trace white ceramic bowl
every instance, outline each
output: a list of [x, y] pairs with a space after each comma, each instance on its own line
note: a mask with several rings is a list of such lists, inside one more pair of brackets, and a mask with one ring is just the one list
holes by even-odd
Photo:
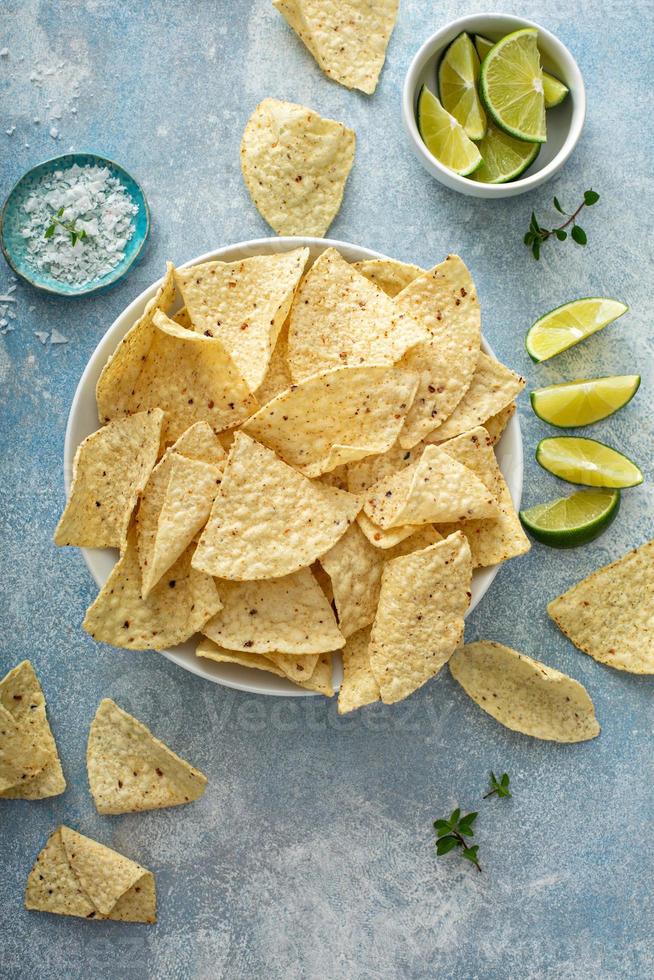
[[[542, 185], [561, 169], [571, 154], [581, 135], [586, 111], [585, 89], [581, 73], [573, 56], [557, 37], [541, 26], [524, 18], [495, 13], [470, 15], [451, 22], [427, 40], [412, 60], [405, 79], [402, 98], [402, 115], [413, 151], [425, 169], [444, 185], [466, 195], [484, 198], [498, 198], [519, 195]], [[479, 34], [493, 41], [523, 27], [537, 27], [539, 38], [538, 42], [544, 69], [565, 83], [570, 93], [559, 106], [547, 110], [548, 139], [525, 174], [515, 181], [496, 185], [480, 183], [453, 173], [436, 160], [421, 140], [416, 121], [416, 109], [418, 96], [423, 83], [438, 95], [437, 78], [438, 64], [447, 47], [460, 33]]]
[[[107, 331], [93, 353], [83, 373], [74, 396], [69, 415], [64, 446], [64, 474], [66, 491], [69, 492], [75, 451], [81, 441], [98, 428], [95, 388], [102, 368], [122, 338], [137, 320], [160, 284], [160, 280], [151, 285], [122, 312]], [[161, 651], [167, 658], [192, 673], [225, 686], [260, 694], [292, 696], [310, 695], [281, 678], [263, 671], [251, 670], [235, 665], [217, 663], [195, 657], [196, 640], [192, 640], [169, 650]], [[314, 238], [266, 238], [236, 244], [211, 251], [188, 262], [189, 266], [212, 260], [235, 261], [254, 254], [263, 254], [287, 251], [302, 246], [310, 247], [312, 261], [327, 247], [334, 246], [349, 262], [383, 257], [380, 253], [344, 242]], [[517, 414], [510, 421], [498, 448], [499, 464], [510, 489], [515, 506], [519, 507], [522, 489], [523, 463], [521, 434]], [[117, 558], [116, 550], [82, 549], [83, 556], [96, 583], [100, 586], [104, 584]], [[473, 578], [470, 611], [477, 605], [490, 586], [498, 570], [494, 567], [475, 570]], [[335, 668], [335, 680], [341, 681], [341, 666], [339, 662]], [[484, 350], [492, 355], [490, 346], [483, 341]]]

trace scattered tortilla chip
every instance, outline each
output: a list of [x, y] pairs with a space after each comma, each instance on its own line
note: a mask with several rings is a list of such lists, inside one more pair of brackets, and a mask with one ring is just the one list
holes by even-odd
[[386, 51], [397, 17], [399, 0], [340, 0], [338, 4], [325, 0], [273, 0], [274, 5], [303, 42], [325, 74], [343, 86], [370, 94], [374, 93], [385, 58]]
[[417, 375], [400, 371], [391, 366], [369, 366], [336, 368], [308, 378], [279, 395], [243, 424], [242, 429], [273, 450], [283, 459], [309, 477], [316, 477], [341, 465], [368, 455], [383, 453], [395, 442], [414, 397], [418, 382]]
[[369, 541], [374, 547], [385, 550], [390, 549], [394, 547], [407, 538], [416, 533], [419, 529], [420, 525], [406, 525], [385, 529], [372, 522], [366, 513], [362, 511], [357, 515], [357, 523]]
[[287, 358], [288, 336], [288, 327], [287, 322], [282, 329], [273, 350], [266, 374], [255, 394], [260, 405], [265, 405], [292, 385], [292, 380]]
[[225, 649], [220, 647], [208, 639], [203, 637], [196, 650], [196, 656], [222, 663], [232, 663], [249, 668], [263, 670], [281, 677], [287, 677], [285, 671], [263, 655]]
[[354, 132], [338, 121], [325, 118], [305, 106], [267, 98], [257, 106], [247, 123], [242, 137], [240, 151], [241, 168], [245, 184], [253, 202], [262, 216], [279, 235], [297, 235], [323, 237], [340, 208], [346, 183], [354, 160], [356, 137]]
[[355, 518], [361, 505], [358, 498], [346, 492], [309, 480], [281, 460], [271, 451], [242, 432], [237, 431], [224, 474], [220, 490], [193, 559], [193, 567], [224, 579], [245, 580], [281, 577], [311, 564], [338, 540]]
[[223, 606], [222, 610], [203, 627], [203, 633], [220, 646], [230, 649], [260, 653], [275, 652], [297, 654], [328, 652], [343, 647], [345, 640], [337, 625], [333, 610], [319, 585], [307, 567], [283, 577], [264, 581], [235, 582], [221, 581], [218, 585]]
[[86, 757], [89, 786], [98, 812], [104, 814], [135, 812], [184, 804], [198, 799], [204, 792], [207, 782], [206, 776], [178, 756], [152, 734], [148, 728], [109, 699], [102, 699], [90, 727]]
[[469, 643], [459, 648], [450, 659], [448, 665], [453, 677], [480, 707], [507, 728], [540, 739], [565, 743], [581, 742], [596, 737], [601, 731], [596, 719], [592, 702], [586, 690], [580, 683], [566, 675], [504, 645], [488, 641]]
[[418, 461], [371, 487], [366, 493], [364, 511], [372, 521], [384, 529], [398, 526], [466, 520], [491, 516], [497, 513], [497, 503], [493, 494], [473, 472], [438, 446], [426, 446]]
[[184, 300], [194, 330], [203, 335], [219, 339], [251, 391], [255, 391], [262, 384], [276, 342], [290, 308], [293, 297], [309, 255], [308, 247], [287, 252], [267, 255], [257, 255], [235, 262], [214, 261], [175, 271], [175, 280]]
[[291, 374], [295, 382], [338, 366], [358, 367], [364, 364], [387, 365], [395, 363], [411, 348], [425, 340], [427, 333], [411, 316], [362, 275], [333, 248], [328, 248], [318, 258], [301, 283], [289, 317], [288, 357]]
[[[61, 794], [67, 788], [55, 741], [46, 714], [46, 702], [36, 674], [30, 662], [25, 660], [7, 673], [0, 683], [0, 705], [10, 716], [18, 732], [34, 750], [29, 752], [27, 765], [32, 765], [43, 756], [43, 767], [36, 773], [18, 781], [0, 792], [0, 797], [16, 799], [41, 799]], [[3, 752], [0, 748], [0, 773], [2, 769]]]
[[156, 893], [153, 873], [111, 849], [62, 825], [53, 832], [38, 857], [28, 879], [24, 903], [27, 909], [92, 919], [105, 919], [151, 923], [156, 922]]
[[547, 611], [559, 628], [578, 648], [598, 661], [614, 668], [636, 674], [654, 674], [654, 539], [629, 552], [621, 558], [599, 569], [548, 604]]
[[372, 282], [392, 299], [415, 279], [427, 271], [413, 264], [401, 262], [393, 259], [373, 259], [371, 260], [364, 260], [352, 263], [354, 268]]
[[339, 692], [338, 701], [338, 714], [344, 714], [369, 704], [380, 700], [380, 691], [379, 686], [371, 668], [369, 653], [370, 629], [365, 628], [350, 636], [346, 645], [342, 652], [343, 666], [343, 678]]
[[487, 430], [490, 436], [492, 445], [495, 446], [500, 440], [509, 422], [515, 413], [517, 407], [515, 402], [512, 403], [495, 415], [484, 422], [484, 426]]
[[332, 548], [320, 558], [320, 563], [330, 578], [337, 612], [340, 631], [346, 638], [373, 622], [378, 603], [384, 557], [381, 550], [372, 546], [355, 522]]
[[70, 494], [65, 508], [54, 534], [54, 541], [58, 546], [77, 545], [81, 547], [115, 547], [121, 550], [125, 547], [129, 522], [136, 503], [147, 482], [158, 456], [164, 414], [160, 409], [155, 409], [111, 422], [90, 435], [78, 446], [75, 456]]
[[449, 255], [446, 260], [410, 283], [395, 299], [396, 307], [412, 317], [428, 335], [424, 342], [413, 347], [404, 357], [400, 365], [420, 374], [421, 379], [417, 394], [399, 438], [400, 446], [410, 449], [450, 415], [464, 396], [471, 382], [478, 360], [481, 336], [481, 320], [475, 285], [465, 264], [457, 255]]
[[212, 578], [190, 566], [194, 545], [190, 546], [144, 600], [141, 594], [141, 574], [137, 556], [136, 535], [133, 529], [129, 533], [126, 548], [93, 604], [88, 609], [82, 627], [97, 641], [128, 649], [164, 649], [182, 642], [200, 630], [204, 625], [222, 606]]
[[38, 775], [46, 766], [50, 757], [40, 744], [38, 739], [30, 729], [22, 726], [4, 706], [0, 704], [0, 793], [19, 785]]
[[382, 702], [393, 703], [406, 697], [438, 673], [463, 639], [464, 617], [471, 598], [472, 565], [469, 547], [464, 535], [459, 532], [423, 550], [389, 561], [384, 567], [378, 611], [371, 632], [369, 653], [371, 666], [380, 688]]

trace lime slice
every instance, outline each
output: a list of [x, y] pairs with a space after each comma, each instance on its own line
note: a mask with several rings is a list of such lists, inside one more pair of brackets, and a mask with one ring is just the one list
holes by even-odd
[[[558, 105], [564, 100], [568, 93], [568, 88], [556, 78], [543, 70], [543, 88], [545, 109], [549, 109]], [[494, 42], [480, 35], [475, 35], [474, 42], [477, 53], [481, 61], [483, 60], [494, 45]]]
[[486, 132], [486, 116], [477, 92], [480, 64], [479, 57], [469, 35], [463, 32], [448, 47], [440, 63], [438, 73], [439, 93], [441, 102], [446, 111], [456, 118], [463, 127], [470, 140], [480, 140]]
[[626, 305], [614, 299], [598, 297], [591, 297], [576, 300], [556, 308], [537, 320], [528, 331], [526, 339], [526, 348], [533, 361], [540, 362], [546, 360], [568, 349], [606, 326], [629, 310]]
[[608, 417], [628, 403], [637, 391], [640, 383], [640, 375], [625, 375], [579, 380], [548, 386], [533, 391], [530, 396], [532, 407], [536, 415], [544, 421], [555, 426], [563, 428], [588, 425]]
[[573, 548], [589, 543], [603, 533], [616, 517], [620, 506], [620, 490], [590, 490], [576, 492], [568, 497], [561, 498], [520, 511], [520, 518], [524, 526], [537, 541], [555, 548]]
[[643, 482], [643, 475], [639, 468], [623, 454], [595, 440], [581, 437], [552, 437], [541, 440], [536, 451], [536, 460], [542, 467], [556, 476], [569, 482], [594, 487], [622, 488], [635, 486]]
[[515, 179], [527, 169], [539, 153], [541, 144], [518, 140], [499, 129], [489, 122], [485, 136], [477, 144], [482, 157], [482, 164], [477, 168], [472, 176], [473, 180], [494, 184], [504, 183]]
[[484, 106], [496, 125], [518, 139], [534, 142], [546, 142], [546, 128], [542, 73], [537, 42], [537, 31], [533, 28], [525, 28], [509, 34], [492, 47], [482, 63], [480, 75], [480, 92]]
[[475, 144], [471, 141], [458, 121], [444, 109], [440, 102], [427, 87], [423, 86], [418, 99], [417, 118], [419, 132], [428, 150], [441, 164], [456, 173], [465, 176], [473, 172], [481, 164], [481, 156]]

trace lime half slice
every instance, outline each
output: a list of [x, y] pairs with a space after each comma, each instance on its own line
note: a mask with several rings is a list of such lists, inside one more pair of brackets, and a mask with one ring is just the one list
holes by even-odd
[[[545, 109], [550, 109], [560, 104], [565, 98], [569, 91], [567, 87], [556, 78], [543, 70], [543, 88]], [[494, 42], [480, 35], [475, 35], [474, 42], [477, 53], [482, 62], [483, 60], [494, 45]]]
[[477, 168], [472, 176], [473, 180], [494, 184], [504, 183], [516, 179], [528, 168], [538, 155], [541, 144], [518, 140], [499, 129], [489, 122], [485, 136], [477, 144], [483, 163]]
[[486, 132], [486, 116], [477, 92], [477, 84], [479, 76], [480, 62], [477, 52], [469, 35], [463, 32], [449, 46], [439, 65], [438, 78], [440, 99], [444, 109], [457, 119], [471, 140], [480, 140]]
[[558, 307], [546, 314], [534, 323], [526, 335], [526, 348], [533, 361], [540, 362], [546, 360], [568, 349], [606, 326], [629, 310], [626, 305], [614, 299], [598, 297], [590, 297], [576, 300]]
[[527, 531], [539, 542], [557, 548], [573, 548], [586, 544], [595, 539], [606, 530], [616, 517], [620, 507], [620, 490], [590, 490], [577, 492], [568, 497], [561, 498], [520, 511], [520, 518]]
[[484, 106], [496, 125], [516, 138], [532, 142], [546, 142], [546, 124], [542, 73], [537, 42], [537, 31], [533, 28], [524, 28], [508, 35], [492, 47], [482, 63], [480, 75], [480, 92]]
[[460, 123], [448, 112], [443, 107], [440, 102], [427, 87], [423, 86], [418, 99], [417, 118], [419, 132], [428, 150], [441, 164], [459, 175], [466, 176], [473, 172], [481, 163], [481, 156], [477, 147], [468, 137]]
[[572, 483], [595, 487], [622, 488], [635, 486], [643, 482], [643, 475], [639, 468], [626, 456], [598, 441], [581, 437], [552, 437], [541, 440], [536, 451], [536, 460], [545, 469], [557, 477]]
[[544, 421], [552, 425], [565, 428], [588, 425], [608, 417], [628, 403], [637, 391], [640, 383], [640, 375], [627, 375], [578, 380], [544, 387], [533, 391], [530, 396], [532, 407], [536, 415]]

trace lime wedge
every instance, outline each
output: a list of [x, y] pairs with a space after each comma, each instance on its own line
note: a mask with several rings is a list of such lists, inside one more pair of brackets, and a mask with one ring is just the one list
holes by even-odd
[[482, 62], [495, 43], [487, 38], [480, 35], [474, 35], [474, 42], [480, 62], [481, 60]]
[[472, 176], [473, 180], [494, 184], [504, 183], [516, 179], [529, 167], [539, 153], [541, 144], [518, 140], [499, 129], [489, 122], [485, 136], [477, 144], [483, 163], [477, 168]]
[[640, 383], [640, 375], [625, 375], [579, 380], [548, 386], [533, 391], [530, 396], [532, 407], [536, 415], [544, 421], [555, 426], [563, 428], [588, 425], [608, 417], [628, 403], [637, 391]]
[[603, 533], [616, 517], [620, 506], [620, 490], [590, 490], [576, 492], [570, 496], [561, 498], [520, 511], [520, 518], [527, 531], [539, 542], [557, 548], [573, 548], [589, 543]]
[[456, 118], [472, 141], [481, 139], [486, 131], [486, 116], [477, 92], [480, 64], [479, 57], [469, 35], [463, 32], [448, 47], [440, 63], [438, 71], [439, 94], [441, 102], [446, 111]]
[[465, 176], [473, 172], [481, 163], [481, 156], [475, 144], [471, 141], [458, 121], [444, 109], [440, 102], [427, 87], [423, 86], [418, 99], [417, 118], [419, 132], [428, 150], [441, 164], [456, 173]]
[[[544, 103], [546, 109], [552, 108], [558, 105], [564, 100], [568, 93], [568, 88], [556, 78], [543, 70], [543, 81]], [[481, 61], [482, 61], [494, 45], [494, 42], [480, 35], [475, 35], [474, 42], [477, 53]]]
[[614, 299], [598, 297], [590, 297], [576, 300], [556, 308], [537, 320], [528, 331], [526, 339], [526, 348], [533, 361], [540, 362], [546, 360], [568, 349], [606, 326], [629, 310], [626, 305]]
[[480, 92], [484, 106], [496, 125], [516, 138], [532, 142], [546, 142], [546, 128], [542, 73], [537, 42], [537, 31], [533, 28], [524, 28], [508, 35], [492, 47], [482, 63], [480, 75]]
[[622, 488], [635, 486], [643, 482], [643, 475], [639, 468], [624, 455], [598, 441], [581, 437], [552, 437], [541, 440], [536, 451], [536, 460], [545, 469], [554, 475], [569, 482], [594, 487]]

